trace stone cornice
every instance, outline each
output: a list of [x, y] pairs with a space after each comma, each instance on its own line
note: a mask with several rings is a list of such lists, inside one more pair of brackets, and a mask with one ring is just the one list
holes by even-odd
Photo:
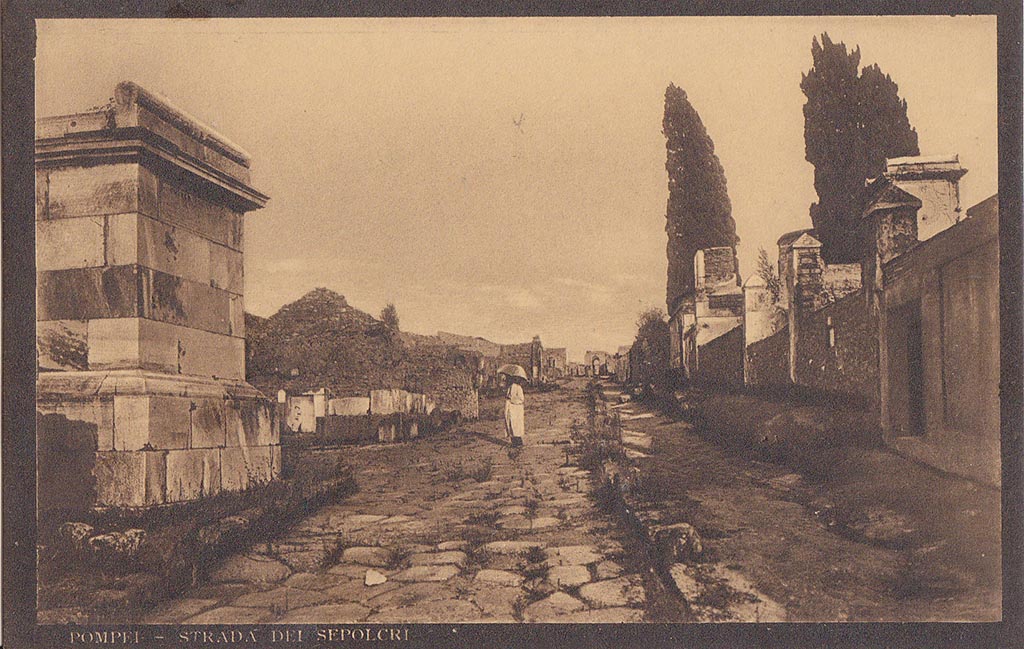
[[156, 169], [184, 171], [197, 180], [218, 192], [223, 193], [235, 209], [245, 212], [265, 207], [269, 197], [233, 176], [186, 152], [158, 134], [140, 126], [73, 133], [62, 137], [40, 138], [35, 141], [35, 159], [37, 168], [64, 166], [87, 166], [120, 162], [142, 162]]
[[119, 119], [118, 125], [138, 125], [138, 115], [131, 115], [135, 105], [139, 106], [151, 112], [161, 119], [171, 124], [196, 141], [215, 150], [248, 169], [250, 165], [250, 154], [211, 127], [172, 103], [169, 99], [129, 81], [123, 81], [115, 89], [115, 100], [120, 114], [128, 113], [128, 124], [122, 124]]

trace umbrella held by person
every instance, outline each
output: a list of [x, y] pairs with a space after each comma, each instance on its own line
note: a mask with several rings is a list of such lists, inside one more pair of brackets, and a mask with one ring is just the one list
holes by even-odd
[[525, 417], [524, 410], [525, 400], [522, 385], [527, 379], [525, 370], [517, 365], [504, 365], [499, 370], [499, 374], [503, 376], [506, 388], [505, 403], [505, 421], [506, 435], [513, 447], [522, 447], [525, 425]]

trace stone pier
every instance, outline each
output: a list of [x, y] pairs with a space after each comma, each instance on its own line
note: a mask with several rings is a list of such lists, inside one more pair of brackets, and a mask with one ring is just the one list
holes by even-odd
[[240, 148], [163, 99], [129, 82], [118, 84], [110, 105], [87, 112], [40, 119], [36, 130], [36, 200], [39, 495], [40, 510], [61, 506], [66, 492], [87, 506], [146, 506], [192, 500], [224, 490], [239, 490], [277, 477], [282, 461], [274, 404], [246, 382], [243, 261], [243, 214], [264, 206], [268, 198], [250, 185], [250, 158]]

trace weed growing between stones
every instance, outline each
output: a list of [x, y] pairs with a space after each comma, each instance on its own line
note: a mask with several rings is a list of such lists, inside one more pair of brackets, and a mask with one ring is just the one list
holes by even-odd
[[405, 546], [401, 546], [394, 549], [390, 557], [387, 568], [392, 570], [396, 570], [404, 567], [408, 559], [413, 553], [411, 549]]
[[470, 477], [478, 482], [485, 482], [490, 480], [493, 472], [494, 466], [493, 460], [489, 457], [483, 457], [478, 464], [468, 471], [469, 478]]
[[471, 515], [466, 520], [467, 525], [478, 526], [488, 528], [492, 528], [496, 525], [497, 521], [500, 517], [500, 515], [496, 510], [490, 509]]
[[622, 436], [621, 427], [616, 418], [597, 412], [592, 412], [587, 425], [575, 421], [570, 429], [570, 439], [572, 443], [577, 466], [587, 470], [591, 470], [601, 467], [607, 460], [620, 461], [625, 461], [626, 457], [622, 446]]
[[520, 622], [524, 621], [524, 612], [528, 604], [527, 600], [525, 596], [520, 595], [512, 602], [512, 612], [514, 619]]
[[528, 565], [539, 565], [543, 568], [545, 562], [547, 557], [543, 550], [538, 547], [531, 547], [527, 552], [524, 558]]
[[525, 509], [527, 510], [525, 515], [528, 519], [532, 519], [536, 518], [540, 503], [532, 494], [525, 499], [524, 504]]
[[323, 557], [320, 563], [320, 568], [325, 569], [335, 565], [340, 562], [342, 554], [345, 548], [344, 543], [339, 540], [331, 541], [323, 539]]
[[732, 606], [737, 604], [758, 602], [758, 598], [751, 593], [738, 591], [727, 584], [724, 580], [713, 578], [704, 573], [700, 581], [703, 585], [701, 593], [689, 604], [718, 612], [725, 612]]
[[485, 482], [490, 480], [494, 469], [493, 460], [488, 456], [474, 462], [466, 462], [462, 461], [433, 463], [432, 471], [438, 473], [441, 480], [445, 482], [456, 483], [466, 479], [471, 479], [477, 482]]

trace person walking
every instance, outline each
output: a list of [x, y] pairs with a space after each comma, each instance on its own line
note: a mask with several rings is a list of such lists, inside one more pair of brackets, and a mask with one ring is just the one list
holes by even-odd
[[525, 399], [522, 384], [526, 378], [526, 372], [517, 365], [505, 365], [498, 371], [503, 376], [506, 389], [505, 396], [505, 411], [504, 409], [506, 435], [512, 447], [522, 447], [525, 428]]

